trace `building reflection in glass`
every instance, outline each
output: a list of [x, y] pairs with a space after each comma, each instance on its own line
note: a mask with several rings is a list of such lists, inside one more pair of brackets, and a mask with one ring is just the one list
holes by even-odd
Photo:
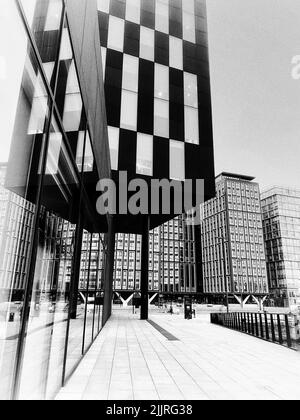
[[[97, 182], [96, 176], [97, 172], [86, 114], [82, 100], [64, 7], [63, 0], [23, 0], [17, 1], [3, 0], [0, 12], [0, 117], [2, 130], [0, 156], [0, 377], [0, 399], [49, 399], [53, 397], [79, 362], [102, 328], [103, 283], [105, 267], [105, 251], [106, 235], [98, 233], [93, 223], [93, 211], [85, 190], [85, 181]], [[28, 31], [30, 27], [33, 44], [30, 39]], [[28, 28], [21, 19], [22, 14]]]
[[300, 190], [276, 187], [263, 193], [262, 198], [262, 204], [264, 235], [266, 247], [268, 277], [270, 286], [272, 303], [277, 306], [300, 306]]

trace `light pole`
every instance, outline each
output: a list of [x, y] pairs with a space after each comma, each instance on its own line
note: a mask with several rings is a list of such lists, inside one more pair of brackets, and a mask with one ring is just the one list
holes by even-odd
[[222, 259], [223, 261], [223, 268], [225, 284], [226, 300], [227, 313], [229, 313], [229, 296], [227, 279], [226, 272], [227, 272], [225, 254], [225, 241], [223, 237], [217, 237], [217, 239], [221, 241], [223, 257]]

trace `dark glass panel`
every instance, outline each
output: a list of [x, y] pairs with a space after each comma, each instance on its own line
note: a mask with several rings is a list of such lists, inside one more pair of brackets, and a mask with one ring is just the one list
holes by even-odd
[[34, 224], [34, 217], [37, 199], [37, 189], [40, 179], [40, 172], [41, 152], [44, 148], [45, 142], [45, 132], [47, 125], [49, 111], [48, 104], [49, 99], [34, 55], [28, 44], [28, 40], [14, 3], [10, 0], [3, 0], [1, 5], [0, 22], [0, 47], [1, 55], [0, 88], [0, 121], [1, 125], [0, 174], [0, 241], [1, 245], [0, 262], [0, 399], [9, 399], [13, 388], [13, 377], [22, 317], [24, 313], [24, 297], [28, 279]]
[[[67, 327], [72, 267], [73, 263], [76, 225], [78, 216], [79, 182], [73, 162], [56, 119], [53, 117], [51, 124], [45, 176], [43, 186], [38, 226], [38, 237], [36, 245], [36, 261], [32, 292], [28, 310], [29, 314], [21, 378], [20, 399], [36, 399], [53, 398], [61, 386], [63, 369], [65, 342]], [[31, 375], [34, 370], [35, 375]]]
[[62, 0], [20, 0], [28, 22], [34, 36], [45, 71], [49, 82], [51, 82], [52, 87], [54, 87], [55, 78], [54, 71], [58, 53], [60, 30], [63, 9]]

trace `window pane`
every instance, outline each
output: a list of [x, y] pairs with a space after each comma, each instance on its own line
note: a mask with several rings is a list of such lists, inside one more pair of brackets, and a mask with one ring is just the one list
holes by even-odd
[[30, 26], [38, 48], [43, 64], [44, 64], [48, 80], [53, 82], [52, 87], [54, 86], [54, 79], [52, 80], [54, 66], [57, 55], [59, 43], [60, 27], [62, 15], [62, 0], [49, 0], [48, 4], [40, 0], [21, 0], [22, 5], [27, 19]]
[[177, 68], [175, 69], [183, 70], [183, 42], [182, 40], [175, 37], [170, 37], [170, 67]]
[[156, 0], [156, 30], [165, 33], [169, 34], [169, 1], [167, 0]]
[[78, 134], [78, 138], [76, 154], [76, 161], [79, 172], [83, 171], [84, 172], [92, 172], [94, 167], [94, 157], [90, 137], [88, 129], [85, 133], [85, 131], [80, 131]]
[[[183, 10], [183, 39], [190, 42], [195, 43], [196, 43], [196, 38], [195, 19], [195, 15], [187, 12]], [[191, 0], [190, 3], [194, 3]]]
[[[56, 100], [59, 109], [62, 113], [63, 124], [66, 132], [76, 132], [86, 129], [83, 123], [81, 127], [81, 123], [83, 120], [83, 105], [77, 72], [71, 45], [70, 37], [68, 28], [66, 26], [63, 31], [62, 48], [60, 53], [59, 70], [59, 80], [61, 88], [57, 90]], [[65, 90], [61, 87], [65, 85], [66, 86]]]
[[199, 144], [199, 124], [198, 109], [193, 108], [189, 107], [185, 107], [185, 141], [189, 143], [198, 144]]
[[110, 148], [111, 164], [112, 170], [118, 170], [118, 166], [119, 148], [119, 129], [114, 127], [108, 127], [109, 144]]
[[129, 90], [134, 92], [138, 92], [138, 85], [139, 63], [139, 58], [124, 54], [123, 67], [123, 80], [122, 85], [123, 89]]
[[126, 20], [129, 21], [133, 22], [137, 24], [140, 24], [140, 1], [134, 0], [126, 0]]
[[71, 278], [71, 269], [73, 261], [77, 214], [78, 214], [79, 183], [71, 157], [68, 153], [62, 134], [54, 117], [51, 124], [46, 172], [43, 184], [41, 210], [39, 216], [37, 257], [35, 267], [33, 287], [28, 309], [29, 310], [28, 331], [26, 337], [20, 387], [20, 399], [52, 399], [61, 385], [64, 357], [65, 340], [67, 328], [69, 297]]
[[123, 52], [124, 46], [124, 36], [125, 24], [124, 20], [117, 18], [113, 16], [110, 16], [109, 19], [108, 43], [108, 48]]
[[48, 10], [46, 18], [45, 29], [45, 31], [54, 31], [58, 30], [60, 26], [62, 9], [62, 4], [61, 0], [51, 0], [49, 4]]
[[135, 131], [137, 130], [137, 108], [138, 96], [136, 93], [124, 90], [122, 92], [121, 115], [121, 128], [122, 128]]
[[80, 92], [75, 94], [70, 94], [66, 95], [65, 102], [63, 120], [64, 127], [66, 132], [70, 131], [78, 131], [80, 126], [82, 112], [83, 106]]
[[63, 30], [61, 46], [60, 53], [60, 61], [73, 59], [73, 54], [70, 40], [69, 35], [68, 29], [65, 27]]
[[197, 76], [189, 73], [184, 73], [184, 85], [185, 105], [188, 106], [198, 108], [198, 93], [197, 80]]
[[163, 100], [155, 99], [154, 104], [154, 132], [155, 136], [169, 138], [169, 102]]
[[155, 31], [152, 30], [144, 27], [141, 27], [140, 36], [140, 58], [145, 59], [150, 61], [154, 61], [154, 55], [155, 35]]
[[98, 10], [108, 14], [109, 13], [110, 5], [110, 0], [97, 0], [98, 6]]
[[183, 11], [185, 11], [191, 14], [195, 15], [195, 0], [182, 0], [182, 7]]
[[155, 64], [155, 97], [159, 99], [169, 100], [169, 67], [163, 66], [159, 64]]
[[[82, 312], [81, 317], [85, 318], [85, 329], [84, 344], [85, 342], [84, 350], [87, 350], [87, 347], [90, 346], [92, 339], [92, 324], [94, 312], [94, 305], [90, 301], [90, 294], [89, 292], [91, 287], [90, 280], [91, 247], [92, 243], [92, 234], [84, 229], [83, 235], [81, 257], [80, 277], [79, 286], [80, 296], [82, 297], [83, 303], [78, 309]], [[79, 345], [78, 350], [81, 350]]]
[[67, 81], [66, 93], [69, 94], [78, 93], [80, 92], [79, 81], [78, 81], [76, 69], [74, 60], [72, 60], [71, 65], [69, 69]]
[[185, 154], [184, 143], [176, 141], [171, 140], [170, 143], [170, 179], [179, 180], [183, 181], [184, 179], [185, 181]]
[[1, 130], [0, 167], [0, 242], [1, 246], [0, 261], [0, 399], [9, 399], [11, 395], [22, 314], [24, 309], [24, 296], [28, 278], [28, 271], [30, 260], [30, 245], [33, 239], [34, 215], [36, 209], [37, 189], [40, 178], [39, 172], [40, 156], [45, 140], [45, 131], [49, 113], [47, 104], [48, 100], [46, 91], [33, 52], [29, 47], [28, 40], [14, 2], [10, 0], [2, 0], [0, 16], [0, 54], [2, 58], [2, 73], [0, 77], [0, 118]]
[[145, 134], [138, 133], [137, 140], [137, 174], [149, 176], [153, 176], [153, 137]]
[[93, 171], [94, 163], [94, 158], [93, 151], [90, 138], [89, 131], [87, 131], [86, 136], [85, 152], [84, 157], [84, 169], [83, 167], [84, 172], [91, 172]]
[[106, 67], [106, 63], [107, 49], [103, 47], [101, 47], [102, 63], [103, 77], [103, 81], [105, 81]]
[[80, 131], [78, 134], [78, 138], [76, 152], [76, 162], [79, 172], [81, 172], [83, 167], [83, 157], [84, 149], [85, 135], [85, 131]]

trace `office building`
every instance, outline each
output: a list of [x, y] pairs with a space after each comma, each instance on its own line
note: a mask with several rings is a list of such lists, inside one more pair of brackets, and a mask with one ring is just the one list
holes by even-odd
[[265, 241], [267, 264], [267, 269], [271, 298], [274, 305], [279, 306], [291, 307], [300, 305], [300, 191], [295, 189], [275, 187], [262, 194], [262, 206], [264, 237]]
[[[149, 292], [150, 296], [156, 298], [157, 294], [170, 295], [175, 299], [188, 294], [196, 295], [198, 291], [198, 268], [196, 254], [196, 249], [195, 226], [186, 225], [184, 216], [180, 216], [151, 231], [149, 243]], [[120, 297], [126, 301], [132, 296], [134, 292], [140, 290], [141, 266], [141, 237], [138, 235], [118, 234], [116, 238], [116, 247], [114, 281], [114, 290]]]
[[[203, 292], [209, 296], [218, 296], [228, 293], [241, 303], [253, 295], [258, 300], [268, 295], [268, 287], [266, 271], [266, 260], [265, 256], [259, 186], [252, 177], [226, 173], [222, 173], [216, 179], [216, 198], [208, 201], [202, 207], [201, 239], [202, 245], [203, 273]], [[224, 264], [224, 250], [225, 252], [225, 267]]]
[[[119, 213], [114, 220], [115, 232], [129, 234], [141, 234], [141, 319], [147, 319], [149, 272], [152, 277], [152, 270], [148, 268], [149, 256], [149, 232], [189, 210], [198, 202], [212, 198], [215, 194], [213, 137], [206, 7], [206, 0], [142, 0], [136, 1], [98, 0], [98, 11], [103, 64], [107, 119], [113, 179], [118, 181], [120, 172], [126, 171], [126, 180], [120, 179], [121, 190], [127, 190], [128, 183], [138, 178], [150, 185], [153, 179], [173, 182], [174, 190], [181, 188], [186, 180], [191, 180], [193, 205], [178, 212], [171, 194], [169, 201], [171, 207], [167, 214], [135, 215]], [[179, 283], [163, 280], [159, 283], [166, 289], [179, 288]], [[197, 180], [204, 180], [204, 190], [199, 194], [197, 187]], [[123, 284], [119, 266], [117, 270], [119, 282]], [[130, 284], [134, 282], [131, 268], [129, 274]], [[165, 265], [165, 272], [172, 267], [172, 262]], [[184, 273], [187, 285], [189, 280]], [[152, 195], [149, 201], [152, 206]], [[174, 266], [175, 274], [178, 266]], [[128, 276], [125, 268], [123, 273]], [[181, 195], [182, 203], [185, 198]], [[191, 284], [195, 283], [191, 277]]]
[[[204, 0], [98, 0], [98, 7], [103, 66], [108, 128], [113, 173], [126, 170], [129, 180], [141, 177], [148, 182], [152, 179], [182, 181], [186, 179], [203, 179], [205, 183], [204, 195], [206, 199], [211, 198], [215, 191], [214, 181], [213, 144], [208, 46], [207, 37], [206, 6]], [[116, 221], [116, 231], [126, 233], [142, 233], [143, 218], [126, 216], [119, 214]], [[171, 210], [170, 215], [151, 215], [150, 228], [152, 229], [175, 217], [181, 215]]]

